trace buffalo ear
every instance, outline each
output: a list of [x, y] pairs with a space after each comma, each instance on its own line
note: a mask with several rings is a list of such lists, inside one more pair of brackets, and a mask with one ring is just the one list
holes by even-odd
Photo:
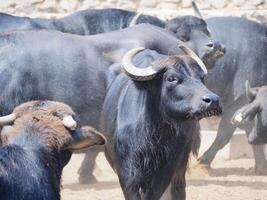
[[248, 98], [249, 102], [252, 102], [255, 98], [257, 94], [257, 90], [250, 87], [250, 84], [248, 80], [246, 80], [245, 85], [247, 100]]
[[64, 145], [64, 149], [66, 149], [72, 151], [78, 151], [83, 150], [92, 146], [97, 145], [104, 145], [106, 142], [106, 140], [104, 136], [99, 132], [93, 128], [89, 126], [85, 126], [80, 129], [77, 129], [73, 132], [72, 137], [68, 142], [68, 143]]

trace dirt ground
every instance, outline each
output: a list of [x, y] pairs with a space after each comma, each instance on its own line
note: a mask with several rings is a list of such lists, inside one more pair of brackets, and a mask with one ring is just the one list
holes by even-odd
[[[253, 159], [239, 159], [237, 160], [215, 160], [212, 166], [212, 169], [209, 175], [204, 175], [202, 170], [194, 168], [194, 161], [191, 161], [191, 166], [187, 176], [187, 199], [190, 200], [267, 200], [267, 176], [256, 176], [252, 168], [254, 164]], [[107, 163], [103, 154], [101, 153], [97, 158], [97, 167], [94, 172], [99, 182], [89, 185], [80, 185], [78, 182], [78, 178], [77, 171], [83, 158], [83, 154], [77, 154], [72, 157], [72, 159], [68, 165], [64, 170], [63, 179], [62, 200], [122, 200], [124, 199], [119, 185], [117, 177]]]

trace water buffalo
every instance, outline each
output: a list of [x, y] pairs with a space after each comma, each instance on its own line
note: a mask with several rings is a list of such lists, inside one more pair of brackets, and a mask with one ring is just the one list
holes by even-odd
[[[0, 32], [5, 32], [13, 30], [26, 29], [48, 29], [57, 30], [63, 32], [81, 35], [91, 35], [101, 33], [108, 32], [128, 27], [135, 16], [136, 12], [129, 11], [120, 9], [90, 9], [86, 10], [80, 11], [65, 17], [57, 19], [52, 19], [34, 18], [14, 16], [4, 13], [0, 13]], [[137, 23], [149, 23], [160, 27], [164, 27], [165, 23], [161, 20], [155, 17], [150, 16], [146, 15], [141, 15]]]
[[105, 155], [113, 168], [117, 173], [126, 200], [153, 200], [161, 199], [160, 198], [167, 187], [172, 181], [172, 199], [185, 199], [185, 173], [190, 152], [196, 152], [198, 148], [200, 140], [198, 120], [204, 117], [215, 115], [221, 113], [222, 109], [220, 102], [219, 97], [207, 89], [202, 82], [206, 71], [194, 57], [186, 56], [164, 56], [154, 57], [155, 59], [148, 67], [144, 68], [135, 67], [136, 63], [132, 64], [132, 59], [136, 53], [142, 50], [142, 48], [138, 48], [132, 50], [126, 54], [122, 60], [122, 65], [126, 75], [122, 73], [115, 78], [108, 90], [103, 107], [101, 125], [101, 129], [107, 138]]
[[[80, 150], [95, 145], [101, 145], [105, 144], [105, 138], [98, 132], [92, 128], [87, 126], [80, 128], [76, 128], [76, 122], [73, 118], [75, 115], [71, 108], [63, 103], [48, 101], [31, 101], [23, 104], [15, 108], [12, 114], [0, 118], [0, 124], [4, 127], [0, 135], [2, 146], [0, 149], [0, 199], [7, 200], [60, 200], [60, 194], [61, 176], [63, 168], [70, 160], [72, 152], [76, 150]], [[4, 126], [8, 124], [12, 125]]]
[[[218, 17], [208, 19], [207, 22], [213, 36], [222, 42], [225, 46], [227, 50], [226, 55], [217, 61], [213, 69], [210, 70], [205, 82], [208, 88], [220, 96], [224, 106], [224, 112], [221, 118], [217, 135], [215, 140], [209, 149], [200, 158], [200, 163], [207, 167], [209, 167], [217, 152], [227, 144], [231, 138], [236, 127], [230, 123], [233, 115], [240, 107], [244, 106], [247, 102], [244, 85], [247, 79], [254, 87], [263, 85], [267, 83], [267, 72], [266, 68], [267, 64], [265, 57], [267, 53], [267, 30], [266, 26], [250, 20], [236, 17]], [[258, 145], [253, 147], [256, 162], [255, 167], [257, 173], [267, 174], [267, 162], [264, 156], [263, 147]], [[244, 131], [249, 132], [252, 127], [247, 127]]]
[[252, 121], [253, 121], [253, 128], [250, 133], [249, 132], [248, 139], [249, 143], [256, 145], [266, 144], [267, 142], [267, 134], [266, 132], [267, 122], [266, 120], [267, 114], [266, 108], [267, 86], [263, 86], [254, 88], [251, 88], [249, 83], [247, 80], [246, 85], [246, 95], [248, 99], [248, 104], [245, 105], [237, 111], [236, 112], [234, 116], [232, 122], [233, 120], [234, 124], [240, 125], [246, 124]]
[[[136, 26], [108, 33], [90, 36], [82, 36], [64, 33], [50, 30], [28, 31], [17, 31], [5, 33], [0, 35], [0, 87], [1, 91], [0, 102], [0, 110], [1, 114], [7, 114], [17, 105], [23, 102], [36, 99], [47, 99], [61, 101], [72, 106], [77, 114], [81, 124], [88, 124], [97, 128], [99, 127], [99, 119], [106, 90], [106, 84], [107, 70], [110, 65], [116, 62], [120, 62], [123, 55], [129, 50], [140, 45], [158, 52], [165, 55], [179, 54], [182, 52], [178, 46], [182, 43], [164, 30], [160, 28], [147, 24], [136, 25]], [[210, 55], [210, 49], [207, 49], [205, 44], [213, 38], [202, 35], [202, 38], [195, 38], [185, 43], [190, 45], [201, 57], [205, 62], [206, 53]], [[86, 181], [86, 174], [93, 169], [92, 162], [85, 161], [82, 166], [81, 175]], [[95, 157], [96, 153], [88, 157]], [[216, 51], [213, 52], [217, 56]]]
[[175, 36], [176, 38], [185, 42], [191, 41], [195, 39], [199, 40], [204, 38], [205, 44], [200, 45], [206, 45], [206, 51], [210, 51], [210, 54], [206, 54], [206, 56], [212, 55], [209, 58], [214, 58], [214, 51], [220, 54], [220, 52], [224, 53], [224, 49], [218, 41], [214, 40], [207, 40], [207, 36], [210, 36], [206, 22], [201, 18], [190, 16], [177, 17], [169, 21], [165, 22], [155, 17], [144, 15], [140, 15], [136, 16], [136, 12], [119, 9], [91, 9], [77, 12], [69, 16], [53, 20], [34, 18], [12, 16], [4, 13], [0, 13], [0, 32], [4, 32], [12, 30], [27, 29], [48, 29], [57, 30], [63, 32], [81, 35], [91, 35], [108, 32], [121, 29], [128, 27], [132, 24], [147, 23], [166, 29], [171, 34]]

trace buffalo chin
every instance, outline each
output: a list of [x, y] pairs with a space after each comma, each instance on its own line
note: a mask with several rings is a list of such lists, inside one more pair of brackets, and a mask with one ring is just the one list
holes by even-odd
[[212, 110], [201, 112], [189, 113], [187, 116], [188, 119], [191, 119], [200, 120], [204, 118], [215, 116], [217, 116], [221, 114], [222, 112], [222, 110], [218, 109], [214, 109]]

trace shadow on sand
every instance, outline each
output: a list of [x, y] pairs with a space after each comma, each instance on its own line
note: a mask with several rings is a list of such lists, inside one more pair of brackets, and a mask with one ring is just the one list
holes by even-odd
[[216, 185], [222, 186], [225, 187], [233, 187], [244, 186], [248, 187], [252, 189], [257, 189], [257, 190], [261, 189], [266, 190], [267, 188], [266, 182], [261, 182], [257, 181], [255, 182], [237, 181], [232, 181], [214, 180], [196, 179], [192, 179], [194, 180], [190, 180], [186, 183], [188, 183], [188, 185], [199, 186]]
[[120, 187], [119, 183], [115, 181], [99, 181], [101, 182], [96, 182], [88, 185], [84, 184], [83, 185], [78, 183], [66, 184], [63, 185], [63, 188], [66, 189], [74, 190], [75, 191], [88, 189], [92, 189], [92, 188], [96, 190], [113, 189]]
[[212, 177], [222, 177], [231, 175], [246, 176], [258, 176], [256, 173], [255, 175], [254, 168], [249, 169], [241, 168], [215, 168], [217, 169], [211, 168], [209, 171], [209, 175]]

